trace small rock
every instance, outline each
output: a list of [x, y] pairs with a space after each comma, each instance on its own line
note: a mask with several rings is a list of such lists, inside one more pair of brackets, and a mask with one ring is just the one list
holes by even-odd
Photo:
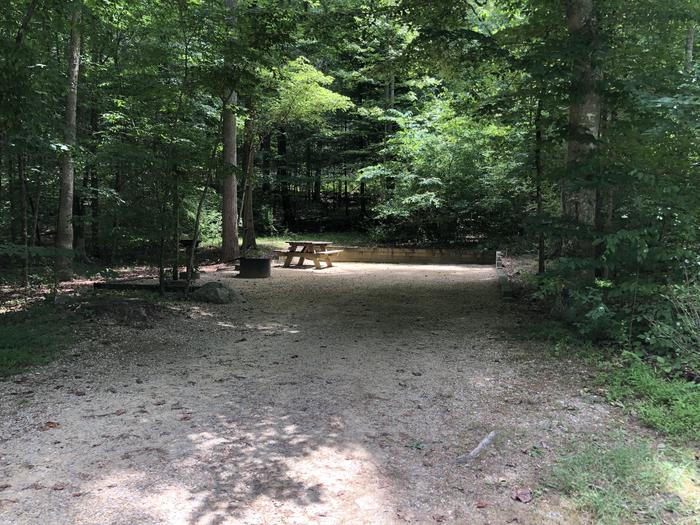
[[513, 500], [522, 502], [523, 503], [529, 503], [533, 498], [532, 490], [529, 488], [519, 488], [514, 490], [511, 496]]

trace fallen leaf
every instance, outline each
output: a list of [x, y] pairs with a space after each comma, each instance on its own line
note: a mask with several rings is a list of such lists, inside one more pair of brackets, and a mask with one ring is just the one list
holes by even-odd
[[66, 483], [60, 482], [53, 485], [52, 488], [55, 491], [61, 491], [68, 487], [68, 484]]
[[476, 508], [481, 509], [486, 508], [488, 505], [488, 503], [482, 500], [480, 500], [476, 502]]
[[60, 424], [56, 422], [50, 421], [45, 422], [40, 428], [41, 431], [46, 431], [50, 429], [60, 428]]
[[444, 515], [433, 515], [432, 517], [435, 522], [441, 523], [445, 521], [446, 521], [447, 517]]
[[519, 501], [523, 503], [529, 503], [533, 498], [532, 490], [529, 488], [519, 488], [514, 490], [512, 494], [512, 499]]
[[126, 410], [124, 409], [119, 409], [114, 412], [114, 415], [119, 416], [126, 414]]

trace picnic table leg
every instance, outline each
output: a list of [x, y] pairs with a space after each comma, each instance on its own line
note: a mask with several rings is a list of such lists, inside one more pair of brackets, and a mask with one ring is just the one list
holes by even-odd
[[333, 266], [332, 264], [330, 255], [327, 255], [326, 258], [326, 262], [327, 268], [329, 268]]
[[303, 252], [299, 252], [298, 256], [299, 258], [297, 265], [297, 266], [302, 267], [305, 260], [305, 259], [303, 255]]
[[291, 253], [286, 256], [285, 261], [283, 265], [284, 268], [289, 268], [291, 265], [294, 255]]
[[316, 269], [322, 269], [318, 256], [314, 257], [314, 264]]

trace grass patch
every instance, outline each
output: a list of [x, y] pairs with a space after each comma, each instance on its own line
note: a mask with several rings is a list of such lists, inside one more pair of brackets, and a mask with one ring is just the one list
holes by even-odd
[[29, 305], [25, 308], [0, 314], [0, 377], [15, 374], [29, 366], [47, 363], [73, 342], [75, 338], [73, 318], [64, 310], [58, 309], [55, 305], [42, 302], [38, 302]]
[[670, 379], [661, 375], [635, 355], [628, 353], [621, 367], [610, 371], [603, 375], [603, 380], [608, 390], [608, 396], [611, 401], [615, 401], [632, 410], [645, 424], [670, 436], [700, 440], [700, 384], [680, 379]]
[[558, 462], [547, 481], [548, 486], [562, 493], [575, 508], [590, 515], [593, 522], [605, 525], [667, 523], [690, 523], [700, 510], [700, 472], [692, 453], [675, 449], [657, 450], [647, 443], [615, 440], [612, 445], [589, 444]]
[[626, 351], [620, 360], [619, 352], [595, 346], [588, 342], [576, 338], [576, 334], [560, 322], [548, 320], [530, 325], [525, 335], [528, 339], [546, 342], [546, 355], [554, 358], [575, 357], [581, 358], [593, 368], [603, 371], [595, 382], [606, 389], [608, 401], [627, 409], [640, 419], [644, 424], [673, 438], [689, 439], [696, 442], [700, 441], [700, 384], [680, 378], [671, 378], [658, 372], [635, 354]]
[[359, 232], [329, 232], [327, 233], [302, 233], [300, 234], [290, 233], [267, 237], [258, 237], [257, 241], [259, 245], [272, 249], [281, 249], [287, 247], [287, 241], [304, 240], [329, 241], [336, 245], [353, 246], [365, 246], [372, 245], [371, 239], [366, 234]]

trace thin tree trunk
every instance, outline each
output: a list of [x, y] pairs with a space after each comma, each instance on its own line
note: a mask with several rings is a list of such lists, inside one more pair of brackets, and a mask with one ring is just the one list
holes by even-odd
[[81, 21], [81, 3], [76, 3], [72, 16], [68, 74], [68, 93], [66, 102], [65, 125], [65, 132], [64, 141], [68, 149], [61, 155], [60, 190], [57, 233], [55, 243], [57, 248], [56, 261], [56, 276], [58, 280], [68, 280], [72, 278], [73, 270], [72, 266], [73, 230], [73, 208], [74, 174], [73, 149], [76, 144], [76, 122], [78, 82], [80, 63], [81, 41], [80, 25]]
[[41, 192], [41, 179], [37, 173], [35, 194], [35, 198], [32, 204], [33, 217], [32, 230], [31, 245], [35, 246], [39, 245], [41, 241], [40, 237], [39, 224], [39, 215]]
[[86, 242], [86, 209], [84, 201], [84, 196], [89, 190], [89, 172], [86, 170], [83, 176], [83, 180], [82, 189], [74, 194], [74, 247], [75, 255], [79, 261], [87, 261]]
[[21, 237], [24, 248], [24, 252], [23, 269], [21, 281], [21, 286], [26, 287], [29, 283], [29, 245], [28, 222], [28, 196], [26, 174], [26, 164], [24, 155], [20, 153], [17, 158], [17, 163], [18, 177], [20, 184], [20, 225]]
[[185, 293], [186, 298], [189, 294], [192, 278], [192, 269], [194, 268], [196, 248], [198, 244], [200, 232], [201, 213], [208, 189], [211, 184], [214, 169], [213, 168], [215, 153], [218, 145], [217, 143], [212, 152], [212, 165], [208, 171], [204, 186], [199, 200], [195, 217], [194, 231], [193, 235], [192, 246], [188, 254]]
[[100, 210], [99, 187], [99, 176], [95, 168], [92, 173], [91, 180], [91, 252], [93, 256], [99, 258], [101, 254], [99, 234], [100, 236]]
[[[391, 73], [385, 83], [385, 109], [389, 110], [394, 108], [395, 100], [395, 75]], [[387, 120], [385, 123], [385, 133], [388, 134], [392, 133], [393, 129], [393, 123]]]
[[361, 217], [365, 217], [366, 215], [366, 184], [363, 180], [361, 183], [360, 181], [360, 211]]
[[[162, 297], [165, 293], [165, 255], [166, 233], [165, 205], [166, 195], [162, 194], [160, 196], [159, 218], [160, 222], [159, 235], [159, 253], [158, 257], [159, 279], [159, 292]], [[156, 191], [160, 189], [159, 187]]]
[[537, 212], [539, 225], [538, 242], [538, 273], [541, 274], [545, 273], [545, 244], [544, 231], [542, 221], [543, 208], [542, 185], [543, 170], [542, 163], [542, 99], [538, 98], [535, 120], [535, 158], [536, 180], [536, 194]]
[[349, 217], [349, 207], [350, 201], [349, 197], [347, 168], [344, 164], [343, 168], [344, 184], [344, 191], [345, 211], [345, 215]]
[[173, 280], [179, 280], [180, 254], [180, 238], [181, 234], [180, 229], [180, 205], [179, 182], [179, 177], [177, 171], [174, 175], [173, 210], [174, 208], [174, 221], [175, 225], [173, 239], [174, 246], [173, 246], [175, 255], [172, 272], [172, 276]]
[[244, 230], [243, 249], [244, 253], [257, 248], [254, 221], [253, 196], [254, 176], [255, 138], [254, 123], [253, 118], [249, 117], [246, 121], [245, 126], [245, 152], [246, 158], [245, 162], [246, 170], [244, 192], [243, 219]]
[[278, 182], [281, 192], [281, 197], [283, 213], [283, 218], [285, 226], [292, 226], [293, 219], [292, 215], [290, 193], [288, 177], [287, 158], [286, 159], [287, 149], [287, 138], [285, 129], [279, 129], [277, 137], [277, 149], [278, 159], [277, 174]]
[[268, 195], [271, 191], [271, 165], [270, 161], [271, 151], [271, 133], [266, 133], [261, 140], [261, 146], [260, 148], [263, 154], [262, 157], [262, 191], [263, 195]]
[[16, 35], [15, 39], [15, 43], [16, 47], [20, 46], [28, 30], [28, 28], [37, 6], [39, 4], [39, 0], [31, 0], [27, 7], [19, 29]]
[[696, 29], [694, 23], [691, 23], [687, 31], [686, 43], [685, 52], [685, 69], [686, 73], [692, 72], [694, 63], [694, 55], [695, 33]]
[[9, 212], [9, 237], [12, 243], [16, 242], [17, 238], [16, 223], [16, 191], [14, 177], [14, 165], [10, 154], [8, 151], [7, 160], [8, 188]]

